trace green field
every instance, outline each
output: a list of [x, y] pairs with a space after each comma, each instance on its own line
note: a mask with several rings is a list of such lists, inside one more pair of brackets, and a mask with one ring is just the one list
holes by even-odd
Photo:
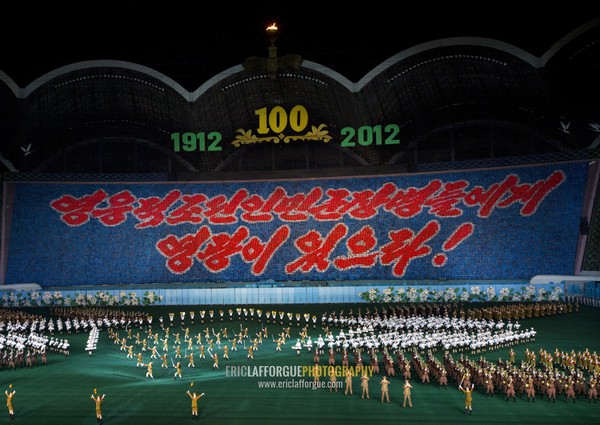
[[[63, 334], [72, 344], [69, 358], [52, 352], [48, 355], [48, 365], [0, 371], [3, 389], [12, 384], [16, 392], [13, 402], [15, 410], [14, 424], [59, 425], [96, 424], [94, 404], [90, 397], [94, 388], [106, 396], [103, 406], [104, 424], [170, 424], [195, 423], [191, 417], [191, 403], [186, 393], [188, 389], [206, 393], [199, 401], [199, 424], [363, 424], [390, 423], [414, 424], [433, 423], [472, 423], [585, 424], [600, 423], [600, 406], [581, 398], [575, 403], [566, 403], [563, 394], [554, 404], [538, 398], [535, 404], [518, 397], [516, 402], [506, 402], [503, 397], [486, 398], [480, 388], [474, 394], [473, 416], [464, 416], [464, 396], [457, 388], [457, 383], [451, 381], [449, 389], [440, 389], [435, 383], [424, 385], [413, 375], [413, 409], [402, 408], [402, 380], [399, 374], [391, 378], [390, 393], [391, 403], [380, 404], [380, 376], [373, 376], [370, 382], [370, 399], [361, 399], [359, 378], [354, 379], [354, 396], [345, 396], [343, 388], [335, 394], [327, 389], [293, 388], [259, 388], [260, 385], [298, 385], [303, 378], [282, 378], [267, 376], [231, 377], [232, 366], [309, 366], [313, 364], [313, 354], [303, 350], [300, 356], [291, 348], [300, 332], [294, 319], [290, 338], [279, 353], [271, 336], [280, 332], [289, 322], [284, 318], [284, 325], [255, 320], [230, 320], [226, 312], [222, 323], [217, 313], [211, 324], [207, 317], [202, 324], [198, 313], [199, 309], [210, 310], [211, 306], [133, 307], [153, 315], [152, 329], [162, 333], [157, 318], [162, 315], [169, 326], [168, 312], [176, 312], [171, 332], [181, 332], [183, 354], [186, 348], [178, 311], [196, 310], [195, 324], [191, 326], [188, 314], [186, 322], [192, 337], [201, 332], [208, 327], [218, 332], [227, 326], [230, 335], [246, 326], [252, 339], [263, 325], [269, 330], [269, 338], [264, 339], [253, 360], [247, 358], [247, 351], [238, 346], [238, 351], [230, 351], [230, 360], [222, 358], [223, 350], [216, 346], [213, 351], [220, 354], [219, 369], [214, 369], [212, 358], [202, 360], [195, 356], [195, 368], [187, 368], [187, 358], [182, 358], [183, 379], [173, 379], [174, 368], [160, 368], [161, 360], [154, 360], [154, 380], [145, 380], [146, 368], [136, 368], [136, 358], [128, 359], [105, 330], [101, 331], [97, 348], [91, 357], [85, 350], [88, 333]], [[537, 334], [536, 342], [512, 346], [517, 353], [517, 362], [523, 359], [525, 348], [572, 351], [600, 351], [600, 310], [582, 306], [579, 312], [521, 320], [522, 327], [535, 327]], [[284, 305], [273, 307], [278, 310], [315, 314], [320, 320], [321, 312], [360, 307], [347, 305]], [[508, 347], [482, 354], [488, 359], [507, 358]], [[319, 319], [316, 328], [309, 326], [309, 334], [314, 341], [322, 331]], [[171, 336], [168, 361], [177, 361]], [[10, 423], [6, 410], [0, 417], [0, 423]], [[151, 360], [149, 349], [143, 356], [144, 363]], [[287, 381], [283, 384], [264, 384], [263, 381]], [[133, 328], [133, 336], [139, 331], [144, 335], [144, 329]], [[215, 306], [213, 310], [223, 309], [227, 312], [228, 306]], [[31, 310], [46, 315], [51, 312], [43, 310]], [[135, 345], [135, 353], [141, 351], [141, 345]], [[336, 359], [339, 365], [342, 359], [339, 354]], [[270, 306], [255, 306], [267, 310]], [[119, 330], [120, 335], [125, 336], [125, 330]], [[340, 331], [332, 328], [334, 336]], [[127, 344], [135, 343], [132, 337]]]

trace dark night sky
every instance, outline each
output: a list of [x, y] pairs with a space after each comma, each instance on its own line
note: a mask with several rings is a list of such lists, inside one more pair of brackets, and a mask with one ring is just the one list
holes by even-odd
[[134, 62], [160, 71], [192, 91], [218, 73], [243, 62], [248, 56], [268, 56], [264, 27], [275, 18], [281, 31], [277, 44], [279, 55], [298, 54], [306, 59], [329, 67], [355, 82], [383, 61], [405, 49], [420, 43], [442, 38], [464, 36], [493, 38], [512, 44], [538, 56], [571, 31], [600, 15], [600, 8], [591, 6], [576, 7], [573, 2], [557, 7], [548, 4], [546, 12], [524, 11], [507, 3], [482, 2], [470, 7], [457, 6], [455, 2], [442, 7], [425, 1], [407, 7], [407, 2], [371, 1], [352, 7], [350, 2], [338, 2], [344, 6], [323, 6], [330, 2], [309, 0], [294, 2], [246, 2], [236, 6], [228, 2], [187, 2], [174, 0], [153, 6], [151, 2], [105, 0], [96, 2], [92, 0], [67, 7], [23, 1], [3, 12], [1, 31], [0, 69], [22, 87], [55, 68], [83, 60], [114, 59]]

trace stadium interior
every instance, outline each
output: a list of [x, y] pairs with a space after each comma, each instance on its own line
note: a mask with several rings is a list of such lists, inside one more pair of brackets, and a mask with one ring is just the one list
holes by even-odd
[[[402, 48], [354, 80], [340, 70], [279, 47], [282, 35], [274, 22], [264, 28], [262, 54], [244, 56], [200, 82], [177, 77], [171, 62], [155, 67], [135, 59], [99, 57], [63, 63], [27, 80], [0, 67], [0, 164], [2, 212], [0, 250], [0, 372], [10, 420], [22, 424], [158, 424], [196, 420], [214, 424], [337, 423], [454, 423], [470, 420], [491, 423], [595, 423], [600, 417], [596, 400], [600, 368], [600, 222], [598, 192], [600, 173], [600, 18], [592, 18], [566, 31], [539, 55], [515, 43], [476, 35], [435, 38]], [[390, 405], [384, 404], [383, 375], [389, 379]], [[412, 401], [406, 406], [404, 378], [412, 383]], [[473, 382], [472, 412], [463, 393]], [[365, 400], [361, 378], [366, 373], [371, 392]], [[346, 394], [350, 369], [354, 394]]]

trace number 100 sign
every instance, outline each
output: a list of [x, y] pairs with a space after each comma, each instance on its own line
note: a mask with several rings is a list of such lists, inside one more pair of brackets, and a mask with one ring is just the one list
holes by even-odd
[[[258, 125], [255, 131], [260, 135], [282, 135], [286, 130], [290, 130], [296, 134], [302, 133], [309, 125], [309, 117], [306, 108], [301, 105], [296, 105], [288, 113], [282, 106], [276, 106], [270, 109], [265, 107], [254, 111], [258, 119]], [[340, 146], [344, 148], [360, 146], [383, 145], [396, 145], [400, 143], [399, 136], [399, 126], [394, 124], [386, 125], [364, 125], [357, 128], [353, 127], [343, 127], [340, 132]], [[222, 134], [216, 131], [208, 132], [177, 132], [171, 133], [174, 152], [209, 152], [222, 151]], [[254, 140], [276, 140], [271, 138], [254, 138]], [[295, 137], [296, 141], [303, 137]], [[322, 123], [318, 128], [325, 127]], [[251, 130], [246, 133], [251, 135]]]

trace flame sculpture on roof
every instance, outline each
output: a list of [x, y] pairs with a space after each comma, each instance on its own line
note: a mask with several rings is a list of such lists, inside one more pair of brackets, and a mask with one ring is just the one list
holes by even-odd
[[302, 62], [302, 58], [298, 55], [288, 55], [278, 58], [276, 41], [277, 41], [279, 33], [279, 28], [276, 22], [272, 22], [265, 30], [269, 44], [268, 50], [269, 54], [267, 58], [255, 57], [250, 57], [245, 60], [243, 64], [245, 70], [250, 71], [266, 71], [269, 76], [274, 79], [280, 69], [293, 69], [298, 70]]

